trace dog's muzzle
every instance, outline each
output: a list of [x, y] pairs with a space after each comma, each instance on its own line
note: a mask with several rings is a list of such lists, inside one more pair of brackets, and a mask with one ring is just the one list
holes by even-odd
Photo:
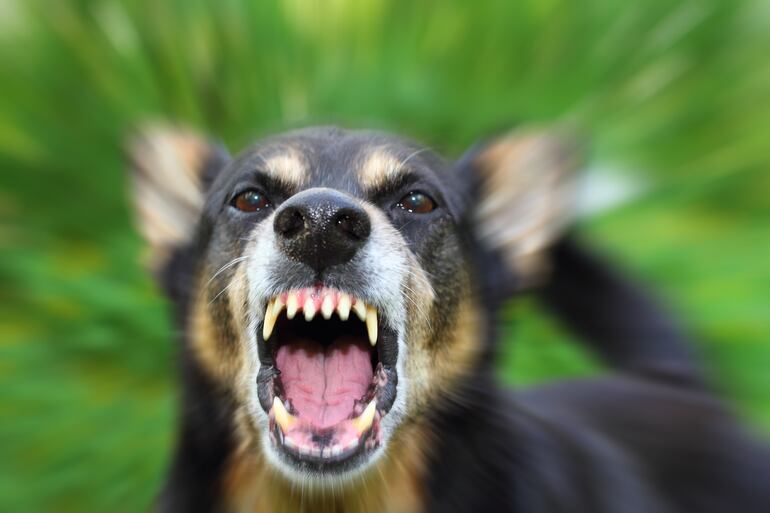
[[264, 316], [256, 334], [260, 367], [257, 377], [257, 393], [260, 405], [267, 414], [270, 442], [283, 460], [301, 469], [332, 470], [335, 466], [350, 469], [363, 462], [382, 443], [381, 422], [394, 404], [397, 388], [398, 332], [392, 328], [375, 291], [362, 289], [366, 278], [346, 279], [351, 267], [366, 275], [361, 263], [352, 262], [368, 241], [372, 228], [369, 216], [353, 198], [331, 189], [315, 188], [297, 194], [282, 204], [273, 221], [276, 244], [283, 256], [302, 269], [302, 287], [287, 277], [287, 288], [270, 296], [263, 304]]

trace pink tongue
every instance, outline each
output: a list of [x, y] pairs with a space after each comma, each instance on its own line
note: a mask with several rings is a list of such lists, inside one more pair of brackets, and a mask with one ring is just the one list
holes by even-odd
[[336, 340], [326, 348], [311, 340], [301, 339], [280, 347], [276, 356], [276, 364], [281, 373], [281, 379], [286, 396], [291, 402], [297, 416], [301, 419], [321, 428], [332, 426], [348, 418], [353, 411], [356, 401], [362, 398], [370, 385], [373, 375], [369, 349], [366, 343], [354, 338], [344, 337]]

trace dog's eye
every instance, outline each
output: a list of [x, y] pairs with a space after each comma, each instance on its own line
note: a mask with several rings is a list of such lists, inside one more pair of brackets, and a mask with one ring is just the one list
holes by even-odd
[[436, 204], [432, 198], [425, 194], [420, 192], [410, 192], [401, 199], [397, 204], [398, 207], [411, 213], [417, 213], [422, 214], [431, 212], [436, 208]]
[[270, 205], [268, 198], [263, 194], [258, 191], [253, 189], [249, 189], [237, 195], [233, 200], [232, 205], [239, 210], [250, 213], [268, 208]]

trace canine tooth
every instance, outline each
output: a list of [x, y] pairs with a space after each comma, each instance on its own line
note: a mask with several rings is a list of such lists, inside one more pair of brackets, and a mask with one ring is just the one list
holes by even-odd
[[276, 297], [275, 299], [274, 308], [274, 312], [277, 317], [281, 312], [285, 306], [284, 302], [280, 297]]
[[312, 297], [309, 294], [303, 306], [305, 321], [310, 321], [315, 317], [316, 311], [314, 301]]
[[375, 346], [377, 341], [378, 327], [377, 316], [377, 312], [375, 308], [368, 306], [366, 312], [366, 324], [369, 340], [371, 345]]
[[332, 294], [327, 294], [324, 299], [321, 308], [321, 312], [324, 318], [328, 320], [331, 316], [334, 310], [333, 299]]
[[271, 299], [268, 303], [265, 312], [265, 316], [263, 324], [263, 337], [264, 341], [267, 341], [271, 335], [280, 309], [275, 308], [277, 304], [275, 299]]
[[363, 413], [358, 417], [354, 421], [354, 425], [359, 435], [363, 433], [370, 428], [374, 419], [375, 414], [376, 410], [376, 399], [373, 399], [367, 406]]
[[295, 316], [299, 306], [298, 301], [297, 294], [292, 292], [288, 294], [286, 307], [287, 309], [287, 319], [293, 319]]
[[341, 293], [340, 296], [337, 307], [337, 311], [339, 316], [341, 320], [346, 321], [348, 320], [351, 307], [351, 299], [349, 295], [345, 293]]
[[281, 428], [283, 430], [287, 430], [293, 426], [297, 419], [287, 411], [284, 406], [280, 399], [276, 396], [274, 399], [273, 408], [275, 419], [277, 423]]
[[366, 320], [366, 306], [364, 302], [360, 300], [356, 300], [356, 303], [352, 307], [353, 310], [362, 322]]
[[294, 442], [292, 438], [289, 437], [285, 437], [284, 440], [284, 445], [288, 448], [289, 448], [293, 449], [297, 447], [296, 443]]

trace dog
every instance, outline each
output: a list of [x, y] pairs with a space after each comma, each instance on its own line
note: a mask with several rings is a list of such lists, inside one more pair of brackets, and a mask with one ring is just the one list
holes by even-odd
[[[320, 127], [297, 130], [261, 140], [233, 158], [218, 143], [182, 130], [157, 125], [139, 132], [128, 148], [138, 229], [147, 241], [146, 262], [171, 302], [180, 332], [182, 399], [177, 447], [157, 508], [162, 512], [594, 512], [764, 512], [770, 509], [770, 452], [741, 428], [728, 409], [713, 395], [683, 334], [646, 294], [569, 235], [576, 170], [581, 164], [579, 143], [557, 129], [522, 128], [477, 144], [455, 163], [408, 139], [379, 132]], [[526, 292], [534, 295], [612, 368], [609, 375], [510, 391], [495, 381], [494, 364], [501, 304]]]

